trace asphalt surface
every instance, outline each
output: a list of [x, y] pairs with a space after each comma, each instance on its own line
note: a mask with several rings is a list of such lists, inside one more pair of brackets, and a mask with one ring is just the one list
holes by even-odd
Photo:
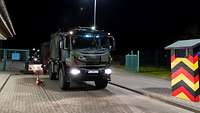
[[0, 113], [190, 113], [192, 112], [158, 101], [150, 98], [127, 90], [111, 85], [104, 89], [99, 90], [95, 88], [93, 82], [86, 83], [78, 82], [73, 82], [72, 87], [67, 91], [62, 91], [58, 86], [58, 81], [50, 81], [46, 75], [41, 78], [44, 80], [44, 86], [40, 87], [35, 84], [35, 77], [32, 75], [12, 75], [9, 79], [0, 93]]
[[136, 89], [140, 89], [149, 88], [152, 92], [153, 90], [154, 89], [165, 89], [172, 90], [170, 89], [171, 85], [169, 80], [166, 80], [160, 79], [153, 77], [145, 76], [139, 73], [135, 73], [127, 71], [123, 69], [117, 68], [112, 68], [113, 72], [112, 77], [112, 81], [119, 84], [123, 84], [123, 86], [125, 81], [127, 85], [132, 86], [130, 87]]

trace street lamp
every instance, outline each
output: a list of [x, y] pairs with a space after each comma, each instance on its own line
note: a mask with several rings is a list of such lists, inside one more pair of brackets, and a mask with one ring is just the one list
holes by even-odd
[[95, 0], [94, 3], [94, 28], [96, 28], [96, 11], [97, 1]]
[[92, 26], [91, 29], [94, 30], [96, 29], [95, 26]]
[[73, 31], [70, 31], [69, 34], [72, 35], [73, 35]]

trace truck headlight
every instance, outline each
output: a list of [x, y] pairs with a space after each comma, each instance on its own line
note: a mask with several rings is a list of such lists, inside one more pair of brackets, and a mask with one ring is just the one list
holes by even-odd
[[72, 68], [71, 70], [70, 68], [70, 74], [75, 75], [76, 75], [80, 74], [80, 70], [76, 68]]
[[112, 74], [112, 70], [108, 68], [109, 69], [105, 69], [105, 74], [109, 75]]

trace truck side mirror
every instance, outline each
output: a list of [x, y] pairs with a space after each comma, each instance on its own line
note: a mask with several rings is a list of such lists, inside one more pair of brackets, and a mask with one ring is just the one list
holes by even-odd
[[113, 36], [112, 35], [111, 40], [112, 44], [111, 42], [112, 45], [109, 46], [109, 49], [113, 51], [115, 51], [115, 40]]
[[112, 50], [112, 46], [110, 44], [109, 49]]
[[61, 40], [59, 43], [60, 47], [61, 50], [63, 48], [63, 44]]

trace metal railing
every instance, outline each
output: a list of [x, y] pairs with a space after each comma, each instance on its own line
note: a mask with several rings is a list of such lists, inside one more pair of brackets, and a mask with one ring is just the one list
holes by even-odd
[[13, 49], [0, 49], [0, 70], [5, 71], [15, 70], [16, 71], [25, 69], [25, 65], [27, 64], [29, 57], [29, 50]]

